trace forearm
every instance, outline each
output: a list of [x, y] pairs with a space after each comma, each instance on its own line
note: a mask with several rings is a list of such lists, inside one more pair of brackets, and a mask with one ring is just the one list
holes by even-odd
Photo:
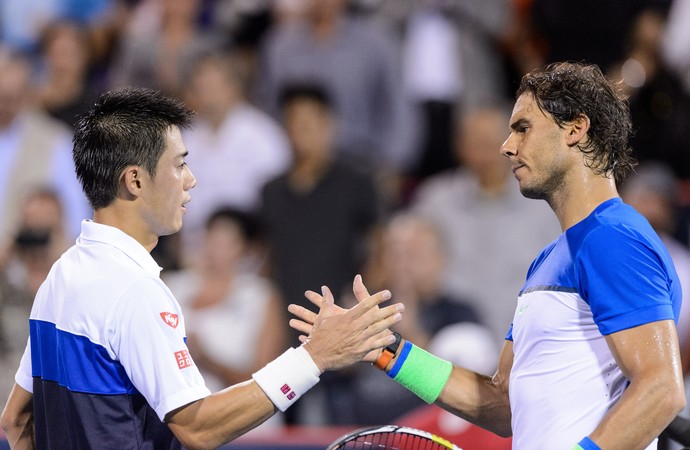
[[11, 393], [0, 420], [0, 425], [4, 431], [11, 449], [16, 450], [32, 450], [35, 448], [34, 437], [34, 429], [32, 395], [16, 384]]
[[11, 449], [16, 450], [31, 450], [35, 449], [33, 420], [30, 417], [30, 419], [17, 422], [10, 425], [3, 422], [3, 429], [5, 432], [7, 441]]
[[278, 410], [285, 411], [319, 381], [320, 371], [305, 348], [301, 347], [296, 349], [289, 349], [280, 356], [252, 375], [252, 380], [241, 383], [182, 407], [165, 417], [172, 431], [186, 447], [196, 449], [216, 448], [264, 422]]
[[[510, 351], [504, 349], [497, 373], [492, 378], [454, 365], [448, 378], [437, 397], [433, 399], [434, 403], [450, 412], [494, 433], [504, 437], [511, 436], [511, 416], [508, 392], [507, 376], [512, 355]], [[415, 376], [418, 380], [423, 380], [427, 383], [435, 378], [432, 373], [439, 370], [432, 367], [438, 359], [432, 355], [433, 360], [420, 364], [411, 363], [415, 366], [419, 365], [420, 370], [432, 372]], [[402, 356], [405, 352], [400, 350], [393, 360], [387, 366], [386, 370], [390, 377], [395, 373], [394, 367], [401, 367], [408, 363], [408, 359], [415, 358]], [[420, 395], [413, 385], [410, 390]], [[399, 359], [406, 358], [401, 366]], [[400, 381], [398, 376], [395, 376], [396, 381]], [[408, 384], [401, 380], [402, 385]]]
[[253, 381], [246, 381], [213, 394], [192, 404], [186, 406], [170, 415], [167, 422], [173, 432], [188, 449], [212, 449], [232, 440], [262, 423], [276, 413], [277, 409], [271, 401], [257, 384]]
[[658, 374], [646, 383], [631, 383], [626, 390], [618, 403], [607, 414], [596, 429], [590, 434], [590, 438], [603, 450], [627, 450], [644, 449], [655, 439], [682, 409], [685, 403], [683, 387], [673, 380]]
[[507, 389], [497, 378], [479, 374], [456, 366], [453, 370], [450, 377], [435, 404], [452, 413], [474, 424], [503, 437], [512, 436], [511, 421], [511, 413]]

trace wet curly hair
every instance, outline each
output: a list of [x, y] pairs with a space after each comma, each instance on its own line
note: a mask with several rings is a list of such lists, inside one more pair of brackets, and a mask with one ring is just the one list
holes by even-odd
[[583, 115], [590, 119], [589, 139], [579, 145], [579, 149], [586, 154], [587, 165], [598, 175], [612, 175], [616, 181], [622, 181], [634, 168], [637, 163], [632, 154], [632, 149], [629, 145], [629, 139], [632, 133], [632, 125], [627, 98], [612, 81], [607, 78], [596, 65], [572, 62], [552, 63], [541, 70], [532, 71], [524, 76], [516, 93], [516, 98], [525, 93], [531, 93], [540, 110], [551, 115], [556, 123], [561, 127]]

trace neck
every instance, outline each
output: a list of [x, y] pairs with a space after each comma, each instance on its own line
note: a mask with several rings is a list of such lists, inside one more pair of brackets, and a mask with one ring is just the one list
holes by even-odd
[[335, 34], [339, 25], [339, 16], [327, 15], [325, 16], [321, 16], [317, 18], [313, 22], [313, 28], [315, 36], [319, 39], [324, 40], [329, 38]]
[[600, 205], [606, 201], [619, 196], [613, 178], [591, 175], [585, 179], [578, 183], [571, 183], [565, 188], [552, 195], [547, 201], [557, 217], [561, 226], [562, 231], [566, 230], [587, 217]]
[[330, 161], [327, 159], [317, 158], [319, 159], [310, 159], [297, 162], [290, 171], [289, 176], [290, 185], [296, 190], [301, 191], [311, 191], [314, 187], [324, 175], [330, 166]]
[[134, 219], [134, 215], [115, 204], [110, 206], [96, 210], [94, 213], [94, 222], [114, 227], [119, 229], [136, 240], [150, 253], [158, 243], [158, 236], [153, 233], [145, 227], [138, 221]]
[[207, 118], [213, 130], [217, 132], [231, 113], [238, 105], [241, 102], [234, 100], [230, 100], [224, 104], [220, 105], [216, 108], [209, 108]]

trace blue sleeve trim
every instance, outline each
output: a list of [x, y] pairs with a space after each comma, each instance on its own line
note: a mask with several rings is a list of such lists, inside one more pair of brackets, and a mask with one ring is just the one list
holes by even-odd
[[397, 359], [395, 364], [387, 374], [391, 378], [395, 378], [399, 372], [408, 356], [410, 351], [412, 347], [412, 342], [406, 341], [400, 354]]
[[632, 328], [649, 323], [664, 320], [675, 320], [672, 306], [670, 304], [666, 305], [655, 305], [639, 310], [632, 311], [609, 319], [602, 320], [597, 323], [600, 331], [603, 335], [609, 335], [616, 332]]

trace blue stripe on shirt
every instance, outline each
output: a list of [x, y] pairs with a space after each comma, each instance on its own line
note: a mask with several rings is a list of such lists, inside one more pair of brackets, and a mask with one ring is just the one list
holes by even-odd
[[88, 338], [60, 330], [53, 323], [31, 319], [30, 324], [30, 331], [32, 366], [32, 376], [56, 382], [72, 391], [103, 395], [126, 394], [138, 393], [128, 377], [122, 365], [117, 361], [112, 359], [105, 348], [92, 342]]

